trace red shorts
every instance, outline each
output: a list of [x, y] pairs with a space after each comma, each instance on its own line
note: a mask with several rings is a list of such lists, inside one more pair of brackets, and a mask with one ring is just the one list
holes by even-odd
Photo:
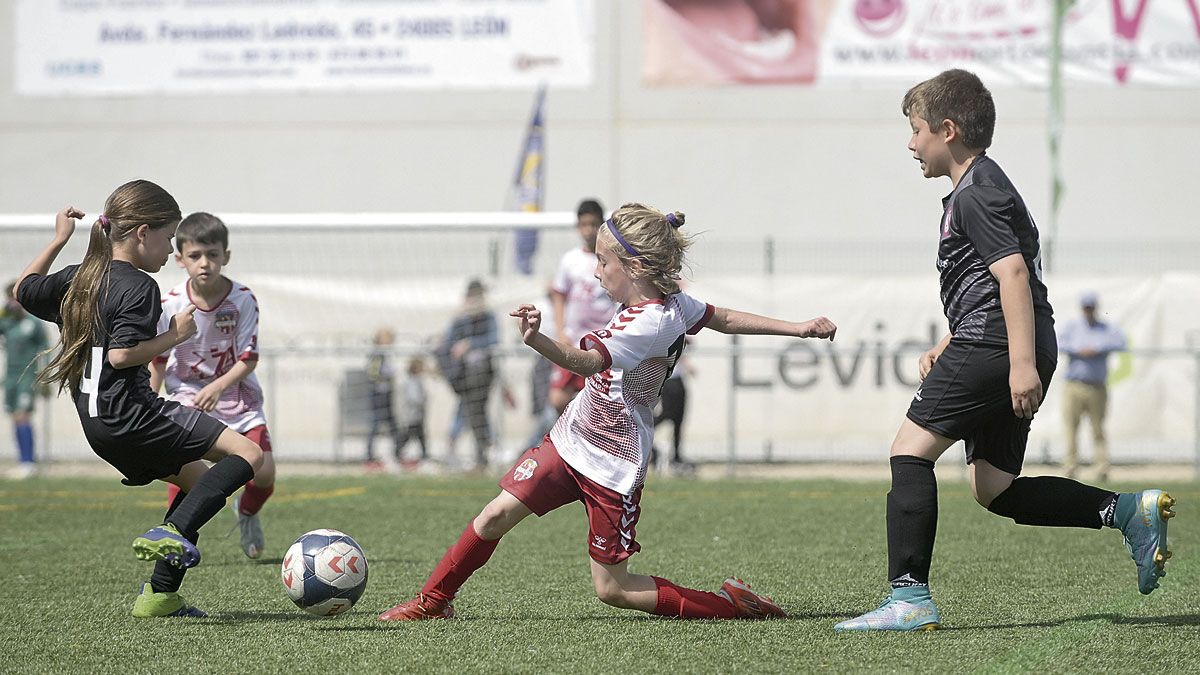
[[242, 435], [254, 442], [265, 452], [271, 452], [272, 448], [268, 427], [264, 424], [252, 428], [243, 433]]
[[577, 392], [582, 391], [585, 385], [585, 380], [584, 376], [564, 368], [554, 363], [550, 385], [553, 390], [569, 390]]
[[527, 450], [500, 481], [499, 486], [515, 497], [540, 517], [561, 506], [578, 501], [583, 502], [589, 523], [587, 546], [590, 557], [600, 563], [614, 566], [640, 550], [640, 545], [636, 540], [636, 525], [640, 515], [641, 486], [630, 496], [624, 496], [591, 480], [579, 473], [563, 461], [548, 434], [540, 446]]

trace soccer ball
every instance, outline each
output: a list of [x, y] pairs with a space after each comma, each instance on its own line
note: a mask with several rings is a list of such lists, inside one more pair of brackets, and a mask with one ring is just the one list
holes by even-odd
[[289, 598], [299, 607], [309, 613], [322, 616], [331, 616], [345, 612], [359, 599], [365, 590], [368, 573], [365, 555], [353, 538], [337, 530], [319, 529], [302, 534], [288, 549], [282, 562], [282, 582]]

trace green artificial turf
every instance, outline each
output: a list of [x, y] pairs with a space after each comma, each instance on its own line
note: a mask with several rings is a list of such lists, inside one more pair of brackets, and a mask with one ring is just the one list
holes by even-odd
[[[269, 554], [257, 564], [243, 557], [228, 509], [202, 531], [203, 563], [188, 574], [182, 591], [190, 602], [212, 614], [207, 620], [130, 618], [133, 595], [152, 568], [133, 559], [129, 541], [163, 516], [165, 490], [160, 486], [131, 489], [105, 479], [43, 479], [0, 483], [0, 560], [5, 592], [0, 607], [0, 672], [588, 672], [809, 672], [814, 671], [983, 672], [1174, 672], [1200, 669], [1200, 582], [1196, 506], [1200, 501], [1200, 484], [1165, 485], [1179, 501], [1170, 532], [1174, 556], [1161, 589], [1146, 597], [1137, 593], [1135, 569], [1116, 532], [1023, 527], [978, 508], [962, 483], [942, 485], [932, 585], [945, 630], [920, 634], [834, 634], [833, 623], [875, 607], [886, 593], [885, 484], [823, 481], [702, 481], [649, 479], [637, 532], [644, 550], [632, 559], [631, 570], [665, 577], [681, 585], [715, 591], [726, 576], [738, 575], [779, 602], [793, 618], [770, 622], [670, 620], [607, 607], [595, 599], [590, 580], [582, 505], [569, 505], [541, 519], [531, 517], [505, 537], [489, 564], [470, 579], [455, 602], [459, 619], [391, 625], [374, 620], [379, 612], [414, 595], [445, 550], [497, 489], [492, 478], [283, 478], [262, 514]], [[367, 591], [350, 613], [332, 619], [307, 616], [290, 603], [279, 580], [279, 557], [299, 534], [319, 527], [345, 530], [363, 546], [370, 565]]]

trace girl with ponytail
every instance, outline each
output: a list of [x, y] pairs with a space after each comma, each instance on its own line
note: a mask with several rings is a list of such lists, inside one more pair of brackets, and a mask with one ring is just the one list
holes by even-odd
[[[148, 362], [194, 335], [193, 304], [174, 316], [163, 334], [156, 330], [162, 307], [158, 285], [146, 272], [157, 272], [172, 254], [171, 240], [182, 217], [175, 199], [159, 185], [139, 179], [118, 187], [106, 200], [103, 211], [90, 227], [88, 249], [82, 262], [49, 274], [51, 267], [85, 213], [69, 206], [58, 212], [52, 242], [22, 271], [15, 288], [15, 298], [29, 313], [60, 326], [61, 339], [53, 359], [39, 375], [39, 381], [68, 390], [74, 400], [87, 441], [96, 454], [122, 473], [126, 485], [144, 485], [159, 479], [181, 488], [162, 524], [133, 539], [133, 550], [137, 559], [156, 561], [153, 574], [132, 607], [134, 617], [205, 616], [204, 612], [188, 605], [178, 593], [186, 569], [199, 563], [198, 529], [220, 511], [228, 497], [250, 479], [263, 460], [260, 447], [202, 412], [158, 397], [149, 387]], [[209, 468], [201, 459], [216, 463]]]
[[636, 532], [641, 514], [640, 499], [653, 441], [653, 408], [684, 347], [685, 337], [706, 327], [727, 334], [762, 334], [833, 340], [837, 326], [824, 316], [797, 323], [706, 304], [681, 291], [678, 283], [691, 238], [681, 231], [686, 218], [682, 212], [662, 212], [635, 202], [623, 205], [601, 226], [596, 242], [596, 279], [618, 308], [608, 323], [584, 335], [577, 344], [566, 344], [541, 333], [542, 312], [531, 304], [522, 304], [511, 312], [524, 343], [554, 363], [585, 378], [585, 387], [571, 402], [539, 446], [528, 449], [500, 482], [501, 491], [470, 523], [435, 568], [416, 597], [395, 606], [378, 617], [386, 622], [452, 618], [452, 600], [469, 577], [489, 560], [502, 536], [531, 514], [541, 516], [564, 505], [582, 500], [589, 525], [587, 544], [592, 580], [598, 598], [607, 605], [670, 617], [722, 619], [767, 619], [787, 616], [783, 609], [736, 577], [727, 578], [717, 593], [678, 586], [665, 578], [629, 572], [629, 559], [641, 549]]

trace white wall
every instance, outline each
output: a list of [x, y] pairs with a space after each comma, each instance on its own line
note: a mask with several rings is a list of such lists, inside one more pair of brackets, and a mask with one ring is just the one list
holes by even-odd
[[[19, 98], [12, 93], [13, 5], [5, 3], [0, 25], [0, 212], [52, 212], [67, 202], [94, 209], [114, 186], [134, 176], [148, 177], [173, 191], [185, 210], [298, 212], [309, 211], [490, 210], [501, 208], [532, 100], [532, 92], [422, 92], [106, 98]], [[635, 199], [689, 212], [689, 223], [718, 232], [753, 236], [894, 239], [922, 238], [933, 226], [947, 182], [922, 180], [905, 147], [908, 131], [898, 107], [907, 82], [886, 90], [789, 87], [648, 89], [640, 84], [641, 3], [598, 2], [597, 79], [590, 89], [552, 91], [548, 98], [548, 210], [571, 209], [581, 196], [597, 195], [609, 205]], [[1068, 90], [1064, 172], [1069, 189], [1060, 224], [1061, 242], [1187, 240], [1199, 246], [1195, 160], [1200, 153], [1200, 90], [1085, 88]], [[1049, 220], [1045, 119], [1046, 97], [1043, 91], [996, 89], [999, 122], [992, 154], [1008, 170], [1044, 227]]]

